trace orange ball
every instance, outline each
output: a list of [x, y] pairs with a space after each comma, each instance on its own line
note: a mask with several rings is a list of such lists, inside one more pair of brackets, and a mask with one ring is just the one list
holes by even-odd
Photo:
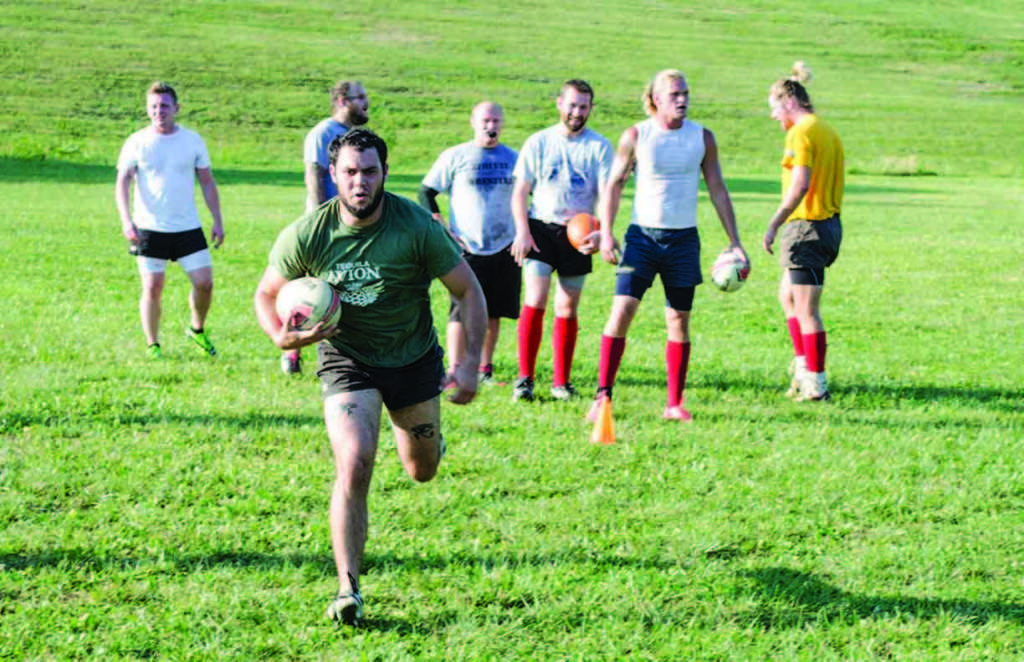
[[571, 245], [578, 250], [586, 241], [589, 235], [601, 228], [599, 222], [593, 215], [583, 212], [577, 214], [571, 218], [567, 224], [567, 237]]

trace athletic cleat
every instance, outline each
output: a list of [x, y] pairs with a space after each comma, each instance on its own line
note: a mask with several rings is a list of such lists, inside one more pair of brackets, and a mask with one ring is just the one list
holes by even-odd
[[215, 348], [206, 331], [196, 331], [187, 326], [186, 329], [186, 334], [200, 349], [204, 353], [211, 357], [216, 357], [217, 353]]
[[301, 374], [301, 353], [297, 351], [290, 351], [282, 354], [280, 364], [282, 373], [288, 375]]
[[791, 377], [791, 382], [789, 388], [784, 395], [788, 398], [795, 398], [800, 394], [801, 388], [801, 384], [807, 371], [804, 363], [804, 359], [801, 355], [793, 358], [789, 366], [788, 371]]
[[800, 386], [800, 393], [794, 398], [794, 402], [822, 401], [829, 401], [831, 397], [827, 387], [827, 381], [825, 372], [817, 373], [806, 372]]
[[480, 367], [478, 377], [479, 385], [486, 386], [491, 386], [496, 384], [493, 374], [493, 364], [488, 364]]
[[826, 402], [831, 400], [830, 392], [828, 390], [811, 395], [799, 394], [794, 398], [794, 402]]
[[663, 410], [663, 419], [666, 420], [688, 422], [692, 421], [692, 416], [690, 412], [681, 405], [667, 407]]
[[534, 381], [532, 377], [521, 377], [515, 381], [512, 397], [513, 401], [521, 401], [532, 402], [534, 399]]
[[585, 417], [588, 422], [595, 423], [598, 419], [602, 400], [606, 398], [611, 399], [611, 387], [598, 387], [591, 405]]
[[148, 345], [146, 351], [147, 357], [151, 360], [157, 360], [162, 357], [162, 353], [161, 346], [157, 343], [153, 343], [155, 344]]
[[578, 398], [578, 393], [577, 391], [570, 381], [562, 385], [552, 386], [549, 392], [554, 399], [562, 401], [570, 401]]
[[327, 618], [337, 623], [352, 626], [358, 625], [363, 615], [363, 600], [359, 592], [353, 592], [352, 593], [340, 594], [331, 602], [326, 611]]

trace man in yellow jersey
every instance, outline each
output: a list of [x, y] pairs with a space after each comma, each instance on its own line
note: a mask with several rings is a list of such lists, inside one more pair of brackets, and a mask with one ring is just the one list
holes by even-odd
[[844, 159], [842, 142], [834, 129], [816, 114], [804, 84], [810, 80], [810, 70], [801, 62], [797, 62], [790, 77], [778, 81], [771, 87], [769, 101], [772, 116], [786, 132], [782, 169], [782, 202], [770, 221], [762, 243], [769, 255], [781, 226], [780, 263], [784, 270], [779, 289], [779, 299], [785, 314], [795, 354], [792, 366], [793, 378], [787, 395], [799, 401], [824, 401], [830, 399], [825, 370], [826, 331], [819, 311], [825, 271], [837, 258], [842, 240], [842, 227], [840, 217], [844, 183]]

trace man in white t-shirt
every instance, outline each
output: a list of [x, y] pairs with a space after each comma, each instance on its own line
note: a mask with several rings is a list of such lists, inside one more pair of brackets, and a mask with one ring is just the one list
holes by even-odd
[[195, 203], [194, 186], [197, 177], [206, 205], [212, 217], [211, 239], [216, 249], [224, 240], [218, 189], [212, 174], [209, 156], [204, 142], [197, 133], [177, 124], [176, 117], [180, 109], [175, 90], [165, 83], [156, 82], [146, 92], [146, 106], [151, 125], [131, 135], [123, 146], [118, 160], [115, 198], [124, 236], [130, 243], [129, 251], [135, 255], [142, 283], [140, 314], [149, 357], [160, 358], [159, 327], [167, 261], [177, 261], [189, 277], [192, 287], [189, 299], [191, 314], [186, 334], [205, 355], [216, 356], [216, 350], [205, 329], [205, 323], [212, 299], [213, 286], [211, 257]]
[[[474, 139], [444, 150], [423, 180], [419, 194], [420, 203], [429, 210], [437, 221], [443, 223], [444, 219], [436, 199], [441, 192], [450, 195], [449, 231], [463, 249], [463, 256], [479, 280], [487, 302], [488, 324], [480, 365], [481, 384], [493, 383], [494, 375], [493, 358], [499, 334], [501, 318], [518, 319], [521, 285], [521, 268], [511, 255], [510, 247], [516, 231], [510, 203], [513, 186], [512, 175], [518, 152], [499, 142], [504, 120], [502, 106], [485, 100], [474, 107], [470, 121]], [[457, 302], [453, 299], [448, 322], [447, 337], [450, 372], [460, 364], [465, 351], [465, 332]]]
[[552, 273], [558, 271], [558, 282], [554, 304], [555, 316], [552, 334], [553, 364], [551, 396], [561, 401], [577, 397], [570, 375], [578, 331], [578, 308], [586, 276], [592, 269], [591, 253], [596, 249], [596, 236], [584, 255], [569, 243], [565, 224], [577, 213], [593, 213], [598, 196], [608, 179], [613, 155], [608, 139], [585, 127], [593, 105], [593, 89], [585, 81], [573, 79], [563, 83], [557, 102], [561, 122], [529, 136], [520, 152], [514, 173], [515, 181], [511, 208], [517, 227], [511, 253], [523, 267], [525, 292], [518, 328], [519, 375], [513, 393], [513, 401], [532, 401], [534, 397], [534, 379]]
[[[329, 147], [333, 140], [343, 135], [351, 129], [365, 125], [368, 121], [369, 99], [361, 82], [354, 80], [342, 80], [337, 82], [330, 92], [332, 114], [318, 123], [306, 135], [303, 146], [304, 180], [306, 191], [305, 212], [310, 212], [338, 194], [337, 188], [329, 173]], [[301, 374], [301, 349], [283, 351], [281, 358], [281, 371], [286, 374]]]

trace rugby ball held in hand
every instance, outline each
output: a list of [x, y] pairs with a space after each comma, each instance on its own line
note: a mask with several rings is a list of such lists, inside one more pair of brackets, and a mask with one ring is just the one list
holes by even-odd
[[721, 254], [712, 267], [711, 276], [712, 283], [719, 289], [725, 292], [734, 292], [741, 288], [750, 273], [750, 267], [744, 260], [730, 251]]
[[337, 292], [324, 280], [313, 277], [303, 277], [286, 283], [279, 292], [276, 298], [276, 312], [282, 323], [295, 330], [310, 330], [322, 321], [328, 327], [338, 323], [341, 313], [341, 303]]
[[588, 236], [595, 232], [600, 230], [600, 225], [598, 220], [592, 215], [588, 213], [578, 213], [569, 220], [566, 227], [567, 237], [571, 245], [578, 250], [587, 240]]

